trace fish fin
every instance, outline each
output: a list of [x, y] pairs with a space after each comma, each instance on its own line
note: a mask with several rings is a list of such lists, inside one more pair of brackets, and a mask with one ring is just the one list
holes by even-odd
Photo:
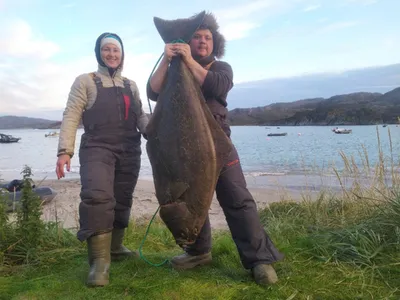
[[215, 119], [210, 110], [208, 106], [205, 102], [202, 102], [203, 107], [207, 122], [208, 122], [215, 147], [216, 151], [217, 169], [218, 174], [223, 167], [227, 160], [233, 150], [233, 144], [229, 138]]
[[162, 19], [158, 17], [154, 17], [153, 19], [155, 26], [161, 37], [165, 43], [170, 43], [175, 40], [181, 39], [187, 43], [189, 42], [192, 36], [203, 22], [206, 13], [203, 11], [195, 15], [190, 18], [184, 18], [172, 20], [168, 20]]
[[189, 185], [188, 184], [181, 181], [175, 181], [170, 184], [170, 192], [173, 203], [174, 202], [178, 199], [182, 198], [181, 197], [186, 191], [189, 187]]

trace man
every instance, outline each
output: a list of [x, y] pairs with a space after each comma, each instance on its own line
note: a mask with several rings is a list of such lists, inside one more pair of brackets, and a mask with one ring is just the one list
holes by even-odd
[[[278, 279], [272, 263], [282, 259], [283, 255], [277, 250], [261, 225], [254, 199], [248, 191], [236, 149], [234, 149], [220, 174], [216, 188], [217, 198], [223, 210], [234, 241], [237, 247], [243, 266], [247, 269], [251, 269], [255, 280], [259, 284], [267, 285], [275, 283]], [[189, 44], [182, 43], [170, 44], [165, 44], [164, 56], [158, 68], [154, 73], [147, 86], [147, 92], [150, 99], [156, 101], [168, 72], [169, 63], [174, 56], [180, 55], [194, 76], [200, 86], [205, 99], [211, 112], [229, 138], [231, 131], [226, 120], [227, 112], [227, 95], [233, 86], [233, 74], [231, 66], [227, 63], [215, 59], [223, 56], [225, 48], [225, 38], [218, 32], [219, 27], [216, 20], [212, 14], [206, 14], [203, 23], [193, 36]], [[195, 243], [186, 249], [184, 254], [174, 257], [171, 262], [175, 269], [188, 269], [211, 262], [211, 228], [208, 216], [204, 225]]]

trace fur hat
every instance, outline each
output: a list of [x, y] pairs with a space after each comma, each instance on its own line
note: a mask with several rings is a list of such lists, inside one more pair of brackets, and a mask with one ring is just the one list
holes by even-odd
[[198, 29], [206, 29], [210, 30], [213, 36], [213, 53], [216, 58], [221, 58], [224, 56], [225, 52], [225, 45], [226, 41], [224, 37], [219, 31], [219, 26], [217, 22], [216, 17], [211, 13], [206, 13], [202, 23]]
[[177, 39], [182, 39], [186, 42], [189, 42], [195, 30], [206, 29], [210, 30], [213, 36], [213, 55], [217, 58], [223, 57], [225, 53], [225, 38], [219, 31], [219, 26], [215, 17], [212, 13], [207, 13], [203, 11], [188, 18], [183, 18], [171, 20], [162, 19], [158, 17], [154, 17], [154, 23], [160, 35], [165, 43], [170, 43]]

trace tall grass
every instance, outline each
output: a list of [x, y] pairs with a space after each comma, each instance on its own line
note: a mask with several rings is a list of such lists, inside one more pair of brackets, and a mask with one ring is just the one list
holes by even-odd
[[[288, 248], [295, 249], [296, 255], [301, 255], [327, 263], [344, 264], [351, 265], [369, 270], [372, 277], [378, 277], [384, 280], [387, 284], [400, 286], [400, 194], [399, 165], [394, 162], [393, 149], [389, 130], [391, 150], [389, 159], [384, 157], [380, 142], [379, 132], [377, 131], [379, 158], [377, 164], [372, 166], [365, 148], [362, 154], [362, 166], [356, 165], [354, 157], [346, 156], [344, 152], [340, 152], [345, 166], [344, 171], [333, 169], [341, 186], [342, 193], [333, 193], [322, 191], [315, 200], [305, 196], [302, 201], [298, 202], [285, 201], [272, 204], [261, 212], [262, 219], [274, 236], [278, 237], [279, 241]], [[352, 179], [352, 185], [343, 184], [346, 179]]]
[[8, 193], [0, 194], [0, 271], [4, 272], [11, 269], [15, 266], [24, 264], [33, 265], [52, 261], [56, 252], [59, 259], [61, 252], [67, 254], [71, 248], [75, 251], [79, 245], [74, 235], [70, 232], [60, 227], [58, 223], [52, 222], [48, 223], [44, 223], [41, 218], [42, 212], [42, 204], [40, 198], [33, 192], [32, 188], [31, 171], [30, 167], [25, 166], [22, 172], [23, 180], [22, 196], [13, 218], [10, 218], [6, 208], [8, 197]]

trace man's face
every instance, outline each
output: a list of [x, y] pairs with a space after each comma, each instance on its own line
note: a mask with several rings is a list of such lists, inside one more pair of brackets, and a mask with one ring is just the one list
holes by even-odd
[[194, 56], [205, 57], [210, 56], [213, 51], [213, 37], [211, 31], [207, 29], [201, 29], [197, 31], [196, 32], [190, 42], [190, 46], [192, 55]]

